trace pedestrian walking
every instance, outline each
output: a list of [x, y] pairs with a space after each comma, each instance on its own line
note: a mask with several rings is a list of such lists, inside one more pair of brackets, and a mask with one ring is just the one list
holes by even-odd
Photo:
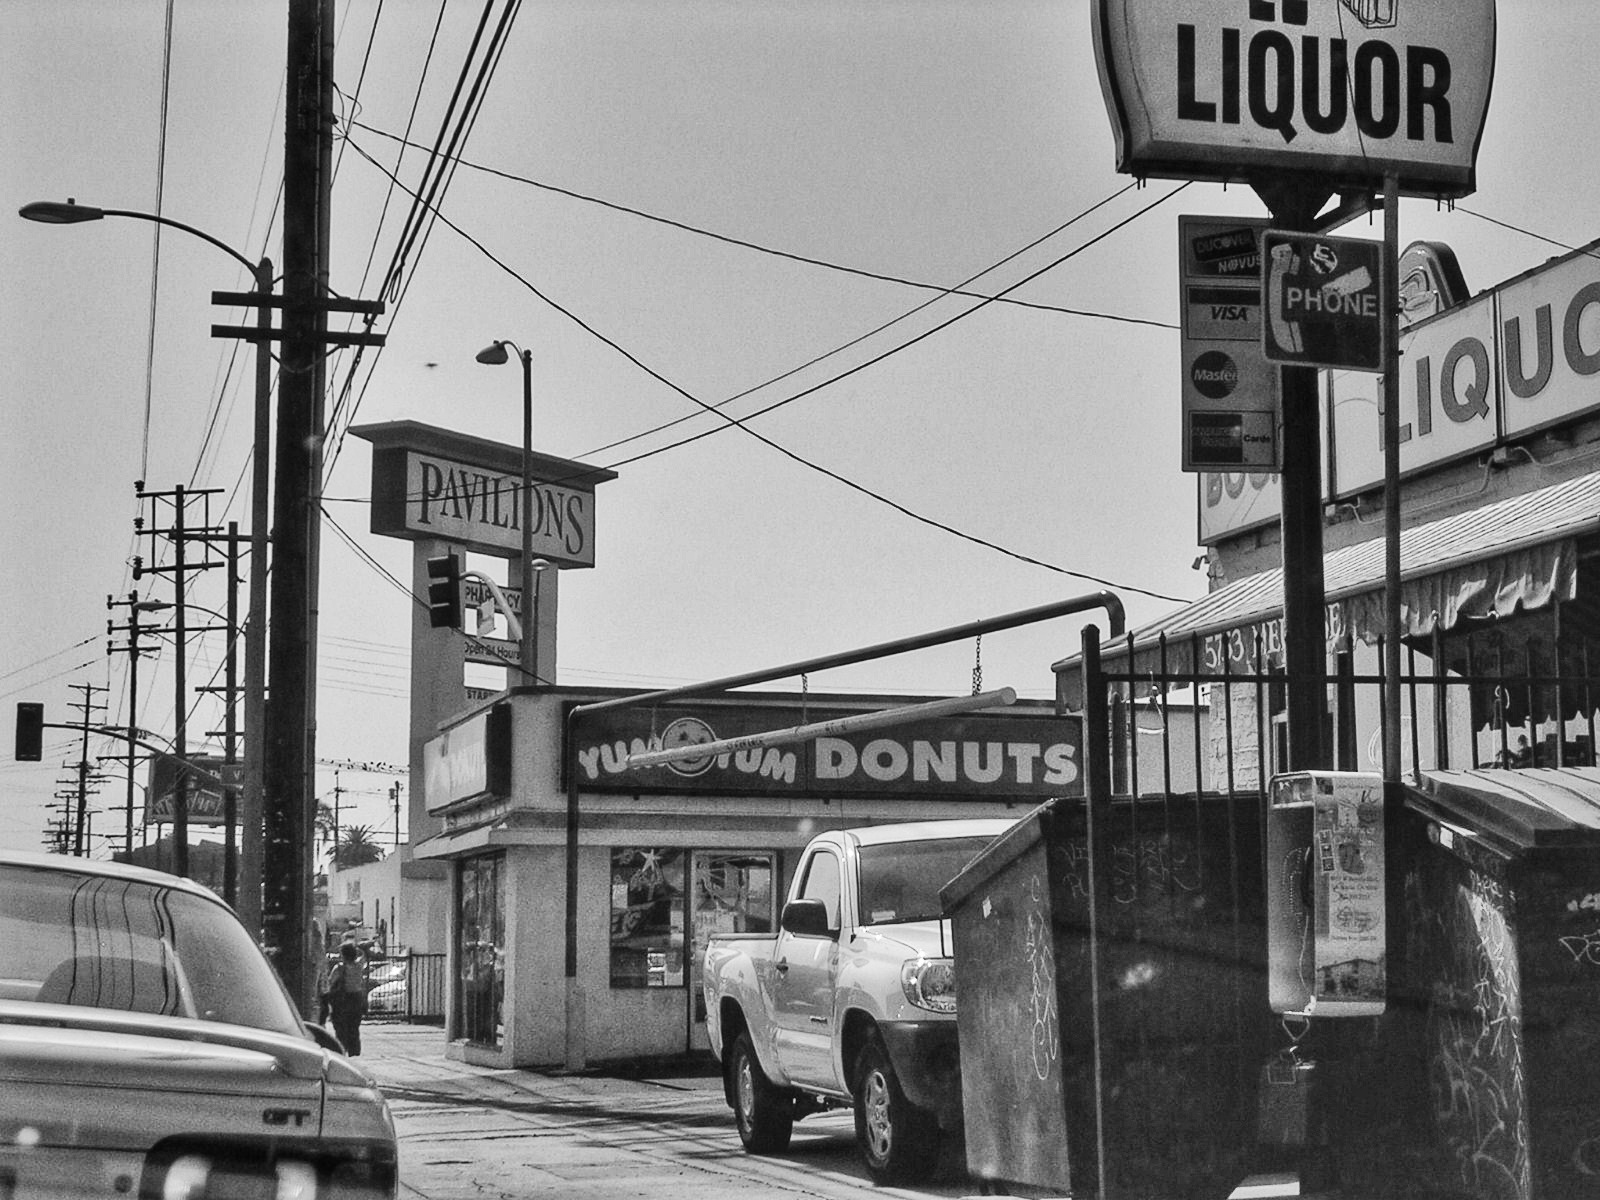
[[359, 947], [353, 942], [344, 942], [340, 948], [340, 961], [329, 971], [327, 989], [322, 999], [331, 1015], [334, 1032], [349, 1057], [361, 1054], [360, 1025], [367, 1008], [367, 981]]

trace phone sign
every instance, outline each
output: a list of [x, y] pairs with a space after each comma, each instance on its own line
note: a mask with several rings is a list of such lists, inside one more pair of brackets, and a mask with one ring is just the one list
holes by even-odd
[[1262, 306], [1263, 349], [1267, 358], [1273, 362], [1373, 372], [1383, 370], [1386, 326], [1382, 297], [1383, 245], [1377, 241], [1268, 230], [1263, 239]]

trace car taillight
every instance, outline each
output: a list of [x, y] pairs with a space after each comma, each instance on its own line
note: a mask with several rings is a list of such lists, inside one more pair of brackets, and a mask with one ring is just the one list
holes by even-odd
[[331, 1150], [324, 1146], [284, 1149], [254, 1145], [181, 1146], [160, 1148], [147, 1159], [139, 1195], [142, 1200], [389, 1200], [396, 1192], [397, 1170], [390, 1147], [353, 1142]]

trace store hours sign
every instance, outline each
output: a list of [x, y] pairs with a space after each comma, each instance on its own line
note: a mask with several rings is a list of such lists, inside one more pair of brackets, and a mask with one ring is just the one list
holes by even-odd
[[1488, 103], [1495, 48], [1495, 0], [1106, 0], [1096, 0], [1093, 28], [1102, 87], [1116, 137], [1118, 170], [1137, 176], [1236, 181], [1287, 169], [1372, 187], [1394, 174], [1404, 194], [1456, 198], [1472, 193], [1476, 155]]

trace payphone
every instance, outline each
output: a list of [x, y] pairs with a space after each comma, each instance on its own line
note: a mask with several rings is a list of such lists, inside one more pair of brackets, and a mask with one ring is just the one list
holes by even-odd
[[1386, 938], [1383, 782], [1375, 773], [1311, 771], [1276, 775], [1269, 784], [1266, 879], [1267, 883], [1269, 1004], [1274, 1012], [1322, 1016], [1373, 1016], [1384, 1012], [1386, 989]]

